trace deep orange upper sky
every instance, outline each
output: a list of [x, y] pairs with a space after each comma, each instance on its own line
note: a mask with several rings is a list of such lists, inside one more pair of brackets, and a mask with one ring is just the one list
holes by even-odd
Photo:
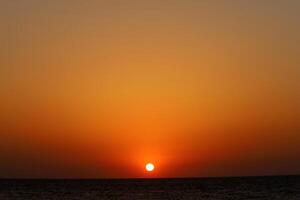
[[[137, 177], [225, 176], [250, 175], [290, 174], [300, 173], [300, 27], [299, 23], [300, 1], [286, 0], [219, 1], [215, 0], [200, 1], [196, 0], [109, 0], [103, 1], [69, 0], [1, 0], [0, 6], [0, 177], [98, 178]], [[156, 170], [150, 174], [145, 172], [144, 164], [152, 161], [156, 166]]]

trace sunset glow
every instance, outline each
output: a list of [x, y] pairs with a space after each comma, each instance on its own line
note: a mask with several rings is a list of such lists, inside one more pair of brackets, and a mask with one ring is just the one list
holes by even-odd
[[[19, 1], [8, 0], [0, 2], [0, 173], [0, 177], [35, 178], [119, 178], [223, 176], [283, 174], [300, 174], [300, 44], [300, 17], [299, 13], [300, 1], [287, 0], [265, 1], [165, 0], [73, 0], [33, 0]], [[153, 167], [146, 167], [147, 162], [153, 162]], [[154, 173], [147, 173], [155, 168]]]

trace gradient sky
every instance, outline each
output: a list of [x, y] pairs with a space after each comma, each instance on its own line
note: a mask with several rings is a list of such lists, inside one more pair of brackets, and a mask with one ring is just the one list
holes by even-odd
[[[206, 0], [107, 0], [103, 1], [69, 0], [0, 0], [0, 177], [93, 178], [211, 176], [295, 174], [300, 172], [300, 0]], [[148, 175], [144, 169], [145, 162], [152, 162], [157, 166], [155, 171]]]

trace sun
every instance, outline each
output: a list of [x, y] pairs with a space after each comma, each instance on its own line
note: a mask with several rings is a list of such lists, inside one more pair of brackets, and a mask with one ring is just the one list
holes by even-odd
[[145, 166], [146, 171], [150, 172], [154, 170], [155, 168], [154, 164], [150, 163], [147, 163]]

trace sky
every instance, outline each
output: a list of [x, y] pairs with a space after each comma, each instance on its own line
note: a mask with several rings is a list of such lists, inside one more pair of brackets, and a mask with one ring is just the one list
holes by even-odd
[[[300, 174], [300, 24], [300, 0], [211, 0], [207, 1], [189, 0], [89, 0], [0, 0], [0, 177], [5, 178], [137, 178], [219, 176]], [[155, 165], [155, 170], [150, 173], [143, 168], [148, 161]]]

